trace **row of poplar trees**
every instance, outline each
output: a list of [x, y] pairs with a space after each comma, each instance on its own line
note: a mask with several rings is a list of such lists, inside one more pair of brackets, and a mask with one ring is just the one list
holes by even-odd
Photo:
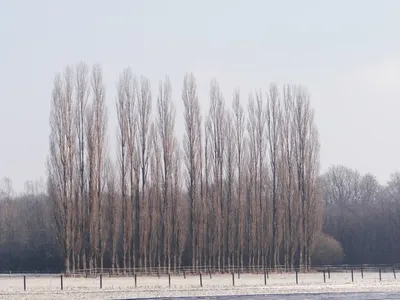
[[[321, 228], [323, 210], [319, 181], [319, 139], [307, 90], [302, 86], [270, 84], [267, 91], [257, 91], [244, 100], [238, 90], [234, 90], [232, 104], [227, 106], [216, 79], [211, 80], [209, 92], [209, 113], [203, 118], [199, 103], [207, 100], [198, 98], [196, 80], [193, 74], [185, 74], [180, 95], [174, 94], [168, 77], [161, 81], [154, 102], [149, 80], [142, 76], [138, 79], [129, 68], [122, 71], [117, 83], [116, 110], [117, 114], [116, 139], [114, 134], [108, 134], [109, 127], [102, 68], [97, 64], [90, 69], [84, 62], [73, 66], [69, 66], [55, 77], [50, 111], [50, 152], [48, 158], [48, 191], [59, 242], [64, 254], [66, 273], [80, 269], [92, 270], [96, 268], [162, 268], [169, 271], [182, 266], [191, 266], [194, 271], [206, 265], [218, 270], [234, 267], [284, 265], [288, 268], [310, 265], [312, 251]], [[183, 105], [185, 132], [183, 137], [175, 136], [175, 105]]]

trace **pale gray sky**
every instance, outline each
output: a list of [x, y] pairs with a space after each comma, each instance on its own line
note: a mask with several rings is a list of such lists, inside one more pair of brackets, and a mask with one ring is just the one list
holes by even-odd
[[114, 142], [115, 125], [115, 84], [122, 69], [130, 65], [137, 75], [143, 74], [151, 80], [155, 101], [158, 81], [169, 75], [173, 85], [173, 95], [177, 108], [177, 134], [182, 135], [182, 113], [180, 96], [184, 73], [191, 70], [197, 78], [200, 98], [204, 109], [208, 106], [208, 89], [211, 78], [216, 76], [226, 100], [230, 103], [234, 87], [240, 87], [245, 105], [249, 92], [257, 88], [267, 89], [270, 82], [303, 84], [309, 88], [320, 134], [322, 172], [333, 164], [342, 164], [357, 169], [362, 173], [371, 172], [384, 184], [391, 173], [399, 169], [400, 163], [400, 84], [400, 1], [369, 1], [365, 0], [337, 1], [304, 0], [300, 1], [235, 0], [171, 1], [98, 1], [93, 0], [79, 1], [10, 0], [1, 2], [0, 17], [0, 177], [11, 177], [16, 192], [23, 191], [24, 180], [34, 180], [46, 176], [45, 162], [48, 151], [48, 127], [49, 106], [54, 75], [67, 65], [83, 61], [89, 64], [100, 63], [103, 68], [107, 89], [107, 101], [110, 112], [110, 140]]

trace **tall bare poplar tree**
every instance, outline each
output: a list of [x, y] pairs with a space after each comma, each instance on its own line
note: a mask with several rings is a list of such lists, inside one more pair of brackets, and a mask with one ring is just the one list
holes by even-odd
[[[107, 144], [107, 137], [108, 115], [105, 103], [105, 87], [103, 80], [102, 70], [100, 65], [95, 65], [92, 70], [91, 83], [93, 97], [92, 108], [93, 117], [94, 117], [93, 135], [95, 140], [95, 180], [94, 185], [95, 195], [98, 214], [94, 221], [95, 234], [95, 260], [104, 251], [106, 240], [105, 239], [105, 230], [107, 229], [104, 216], [105, 212], [105, 195], [106, 179], [105, 175], [107, 163], [107, 157], [108, 153]], [[103, 258], [101, 255], [101, 263], [103, 262]]]
[[266, 110], [264, 104], [264, 98], [261, 91], [257, 91], [256, 94], [255, 112], [256, 116], [256, 148], [258, 161], [257, 164], [258, 168], [257, 175], [258, 175], [257, 182], [257, 201], [258, 211], [257, 250], [257, 266], [260, 267], [260, 263], [265, 261], [264, 260], [267, 255], [266, 249], [270, 248], [271, 225], [268, 207], [268, 197], [264, 192], [266, 183], [267, 173], [265, 170], [265, 162], [267, 146], [266, 137]]
[[184, 141], [184, 150], [186, 170], [186, 184], [189, 201], [189, 236], [191, 244], [190, 252], [193, 269], [197, 265], [196, 260], [198, 257], [198, 228], [197, 211], [201, 181], [200, 169], [201, 161], [201, 137], [199, 134], [201, 126], [200, 108], [197, 93], [197, 87], [194, 75], [192, 74], [186, 74], [184, 80], [182, 94], [182, 98], [184, 106], [185, 130]]
[[294, 137], [294, 152], [296, 167], [297, 192], [299, 196], [299, 204], [300, 227], [298, 255], [298, 262], [300, 266], [304, 265], [307, 269], [309, 260], [310, 252], [309, 246], [311, 245], [310, 240], [310, 234], [308, 224], [310, 220], [310, 215], [309, 215], [312, 192], [317, 187], [312, 184], [316, 182], [312, 180], [315, 175], [316, 165], [319, 161], [318, 146], [317, 136], [313, 128], [314, 127], [313, 112], [310, 105], [308, 92], [302, 87], [297, 87], [295, 96], [294, 107], [294, 115], [293, 113], [295, 134]]
[[245, 206], [244, 199], [243, 174], [244, 164], [243, 166], [244, 161], [243, 157], [244, 155], [245, 121], [244, 110], [240, 103], [240, 93], [238, 89], [236, 89], [234, 94], [233, 105], [233, 112], [234, 134], [235, 147], [234, 151], [236, 152], [236, 173], [235, 171], [236, 179], [236, 193], [237, 201], [236, 199], [237, 211], [237, 229], [236, 233], [237, 237], [237, 265], [243, 267], [243, 257], [245, 233], [245, 215], [244, 210]]
[[294, 108], [294, 103], [295, 87], [287, 85], [283, 89], [283, 104], [282, 131], [281, 129], [282, 136], [281, 140], [282, 144], [282, 151], [284, 174], [284, 187], [283, 191], [285, 200], [285, 214], [284, 212], [285, 220], [285, 237], [284, 241], [285, 245], [285, 264], [292, 270], [294, 266], [294, 258], [296, 246], [298, 241], [295, 237], [296, 218], [294, 200], [295, 178], [294, 167], [295, 163], [294, 158], [294, 122], [293, 118]]
[[174, 147], [174, 136], [175, 114], [175, 109], [172, 102], [172, 90], [171, 83], [168, 76], [163, 83], [160, 83], [159, 90], [159, 94], [157, 103], [158, 109], [158, 117], [157, 121], [158, 125], [158, 132], [160, 136], [162, 156], [162, 194], [163, 200], [162, 204], [163, 208], [162, 215], [164, 243], [164, 265], [168, 265], [168, 272], [170, 271], [171, 263], [171, 232], [172, 217], [173, 201], [177, 201], [171, 197], [174, 193], [172, 182], [172, 173], [173, 167], [172, 163]]
[[161, 258], [162, 250], [161, 248], [163, 244], [162, 229], [163, 225], [161, 220], [162, 210], [162, 188], [161, 183], [162, 171], [161, 164], [162, 159], [161, 150], [160, 136], [159, 136], [156, 124], [153, 123], [151, 129], [152, 145], [151, 168], [152, 187], [153, 191], [152, 195], [149, 199], [150, 215], [151, 234], [150, 239], [150, 246], [153, 250], [153, 253], [149, 253], [154, 257], [154, 261], [157, 261], [158, 272], [161, 272]]
[[75, 210], [74, 217], [75, 219], [74, 226], [76, 233], [75, 238], [74, 253], [76, 256], [76, 266], [79, 270], [81, 264], [84, 270], [86, 268], [86, 251], [89, 245], [86, 241], [86, 234], [87, 230], [86, 223], [87, 199], [86, 194], [87, 190], [86, 181], [87, 177], [85, 172], [86, 154], [86, 144], [85, 140], [86, 124], [86, 115], [88, 99], [89, 95], [90, 95], [88, 69], [87, 64], [81, 63], [76, 66], [75, 87], [75, 95], [76, 99], [75, 108], [75, 121], [77, 140], [76, 167], [77, 168], [76, 183]]
[[228, 268], [228, 272], [230, 272], [231, 263], [234, 267], [235, 263], [235, 249], [237, 233], [236, 232], [237, 223], [235, 219], [235, 215], [239, 208], [234, 198], [234, 171], [236, 164], [235, 138], [234, 123], [233, 118], [231, 112], [227, 112], [226, 121], [224, 125], [224, 133], [226, 140], [225, 163], [225, 172], [226, 176], [225, 183], [226, 181], [225, 196], [225, 213], [226, 218], [225, 227], [225, 233], [227, 241], [227, 248], [228, 262], [227, 260]]
[[210, 103], [209, 118], [210, 122], [209, 131], [210, 129], [212, 156], [213, 166], [212, 166], [215, 189], [214, 194], [215, 198], [214, 212], [215, 210], [217, 224], [215, 233], [217, 238], [217, 262], [218, 270], [220, 271], [223, 263], [225, 265], [225, 256], [227, 248], [227, 238], [225, 228], [227, 217], [224, 213], [224, 205], [223, 176], [225, 141], [225, 130], [226, 118], [224, 101], [217, 81], [213, 79], [210, 85]]
[[150, 153], [151, 153], [150, 131], [151, 123], [152, 100], [150, 84], [148, 79], [142, 76], [140, 88], [137, 92], [138, 118], [138, 137], [137, 142], [139, 145], [140, 171], [141, 176], [140, 185], [141, 183], [140, 192], [140, 197], [135, 206], [136, 214], [141, 222], [138, 223], [136, 227], [137, 232], [141, 235], [140, 240], [140, 245], [137, 245], [137, 249], [142, 257], [143, 265], [146, 265], [147, 254], [150, 224], [149, 219], [146, 213], [141, 213], [141, 209], [144, 205], [148, 210], [148, 204], [145, 199], [146, 195], [146, 191], [148, 174]]
[[97, 205], [98, 207], [98, 202], [95, 183], [97, 182], [96, 175], [96, 138], [94, 133], [95, 129], [94, 110], [92, 106], [90, 106], [87, 111], [86, 124], [86, 137], [87, 155], [88, 177], [88, 205], [86, 213], [86, 220], [88, 224], [87, 232], [89, 243], [88, 250], [89, 250], [88, 254], [89, 268], [91, 271], [94, 267], [95, 253], [96, 249], [97, 237], [97, 230], [96, 221], [98, 216]]
[[87, 162], [89, 174], [88, 183], [88, 203], [87, 218], [89, 226], [89, 240], [90, 244], [89, 259], [89, 266], [91, 270], [96, 267], [97, 258], [99, 254], [99, 239], [101, 235], [99, 231], [101, 206], [104, 188], [104, 180], [103, 175], [106, 153], [107, 114], [105, 104], [105, 90], [102, 78], [102, 70], [98, 64], [93, 67], [91, 78], [92, 100], [87, 112], [86, 136], [87, 154]]
[[323, 220], [324, 215], [323, 211], [324, 209], [323, 205], [322, 188], [319, 175], [319, 152], [320, 148], [318, 131], [312, 119], [309, 125], [310, 133], [307, 148], [307, 155], [305, 164], [307, 169], [306, 177], [307, 187], [306, 195], [308, 199], [306, 217], [307, 215], [307, 232], [308, 236], [306, 241], [307, 245], [306, 259], [306, 263], [309, 269], [312, 263], [311, 258], [312, 254], [317, 241], [318, 234], [320, 234], [322, 230]]
[[73, 95], [73, 72], [71, 68], [67, 66], [62, 77], [59, 73], [55, 78], [51, 104], [50, 119], [50, 154], [48, 159], [49, 191], [55, 223], [57, 228], [57, 237], [63, 251], [65, 270], [69, 274], [71, 261], [70, 261], [73, 242], [72, 237], [72, 219], [74, 203], [74, 180], [76, 147], [75, 142], [74, 110]]
[[259, 170], [258, 165], [259, 159], [259, 155], [257, 139], [257, 115], [256, 106], [254, 101], [254, 97], [250, 94], [248, 102], [248, 116], [247, 129], [249, 138], [249, 142], [248, 146], [249, 150], [249, 158], [248, 171], [251, 175], [248, 182], [248, 195], [247, 199], [248, 211], [247, 220], [248, 218], [248, 245], [249, 265], [255, 266], [254, 259], [256, 252], [257, 247], [258, 249], [257, 238], [258, 234], [257, 227], [259, 227], [259, 220], [261, 212], [258, 205], [257, 196], [259, 191], [258, 186]]
[[185, 249], [188, 230], [187, 226], [188, 222], [188, 203], [184, 199], [182, 191], [182, 162], [182, 152], [176, 139], [174, 139], [173, 147], [172, 168], [172, 194], [173, 204], [172, 213], [173, 233], [174, 261], [174, 272], [176, 272], [176, 267], [181, 268], [182, 264], [182, 259], [183, 253]]
[[267, 133], [269, 145], [269, 156], [271, 180], [272, 189], [271, 193], [272, 203], [272, 241], [271, 250], [272, 266], [275, 267], [279, 264], [278, 257], [279, 253], [278, 236], [278, 230], [279, 226], [278, 222], [279, 218], [278, 213], [279, 197], [278, 193], [279, 173], [278, 166], [281, 152], [279, 147], [281, 146], [280, 140], [281, 136], [280, 129], [282, 124], [281, 117], [281, 112], [278, 88], [274, 83], [270, 87], [267, 99], [267, 109], [266, 114], [267, 118]]
[[139, 225], [138, 205], [139, 201], [139, 190], [140, 168], [139, 146], [137, 140], [138, 136], [137, 123], [137, 81], [130, 68], [126, 68], [123, 72], [124, 82], [123, 92], [126, 103], [125, 112], [127, 124], [127, 158], [129, 182], [130, 203], [126, 205], [130, 206], [130, 217], [129, 215], [130, 222], [129, 229], [133, 234], [126, 240], [129, 244], [128, 248], [132, 248], [132, 255], [129, 255], [128, 261], [128, 265], [135, 267], [136, 265], [137, 248], [139, 237], [139, 233], [137, 229]]
[[[129, 174], [128, 169], [129, 156], [128, 155], [128, 143], [129, 125], [127, 117], [127, 113], [129, 106], [129, 100], [126, 96], [127, 85], [129, 88], [130, 81], [127, 72], [123, 72], [120, 76], [117, 86], [117, 93], [118, 93], [116, 102], [118, 125], [117, 131], [118, 147], [118, 168], [120, 187], [118, 192], [120, 193], [122, 200], [122, 226], [123, 248], [123, 266], [125, 270], [128, 266], [128, 259], [130, 247], [130, 241], [132, 234], [132, 206], [128, 198], [127, 191], [127, 182]], [[114, 253], [113, 258], [114, 260], [116, 253]], [[118, 237], [113, 236], [113, 239]]]
[[[212, 258], [215, 263], [215, 254], [216, 248], [215, 243], [216, 237], [214, 232], [210, 232], [210, 228], [215, 228], [216, 221], [214, 215], [214, 211], [211, 209], [215, 206], [211, 198], [213, 194], [211, 186], [212, 181], [210, 177], [212, 173], [211, 172], [212, 163], [211, 156], [211, 141], [210, 128], [211, 126], [209, 116], [204, 123], [204, 187], [204, 204], [205, 208], [204, 215], [205, 228], [204, 239], [204, 243], [205, 245], [204, 250], [206, 254], [205, 263], [208, 263], [208, 267], [212, 265]], [[206, 261], [208, 256], [208, 262]]]

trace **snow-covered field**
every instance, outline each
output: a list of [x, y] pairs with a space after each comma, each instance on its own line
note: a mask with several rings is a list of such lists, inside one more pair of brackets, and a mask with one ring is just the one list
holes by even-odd
[[60, 290], [60, 276], [40, 276], [28, 275], [26, 279], [27, 291], [23, 290], [23, 275], [17, 276], [0, 275], [0, 299], [8, 299], [12, 300], [21, 299], [37, 300], [60, 299], [132, 299], [136, 298], [196, 296], [227, 295], [243, 295], [266, 294], [353, 292], [400, 292], [400, 279], [394, 279], [393, 273], [382, 273], [382, 281], [379, 281], [379, 274], [375, 272], [364, 273], [364, 277], [362, 280], [360, 272], [354, 272], [354, 284], [351, 280], [351, 273], [331, 273], [331, 280], [326, 273], [326, 283], [324, 283], [322, 273], [299, 274], [299, 284], [296, 284], [295, 273], [269, 274], [266, 285], [264, 285], [264, 274], [241, 274], [240, 280], [235, 274], [235, 287], [232, 282], [232, 275], [212, 275], [212, 279], [207, 275], [202, 276], [203, 287], [200, 287], [200, 280], [199, 275], [188, 275], [185, 280], [182, 276], [171, 276], [171, 284], [169, 288], [168, 276], [158, 277], [137, 277], [137, 287], [135, 288], [134, 277], [113, 277], [103, 276], [103, 286], [100, 290], [100, 278], [63, 278], [64, 290]]

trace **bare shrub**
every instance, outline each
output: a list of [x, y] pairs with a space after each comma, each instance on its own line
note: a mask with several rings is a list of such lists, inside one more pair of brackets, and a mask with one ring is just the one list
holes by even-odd
[[342, 262], [344, 258], [344, 253], [343, 248], [339, 241], [328, 235], [324, 233], [320, 233], [317, 238], [316, 246], [313, 250], [312, 255], [312, 261], [314, 265], [329, 265], [338, 264]]

